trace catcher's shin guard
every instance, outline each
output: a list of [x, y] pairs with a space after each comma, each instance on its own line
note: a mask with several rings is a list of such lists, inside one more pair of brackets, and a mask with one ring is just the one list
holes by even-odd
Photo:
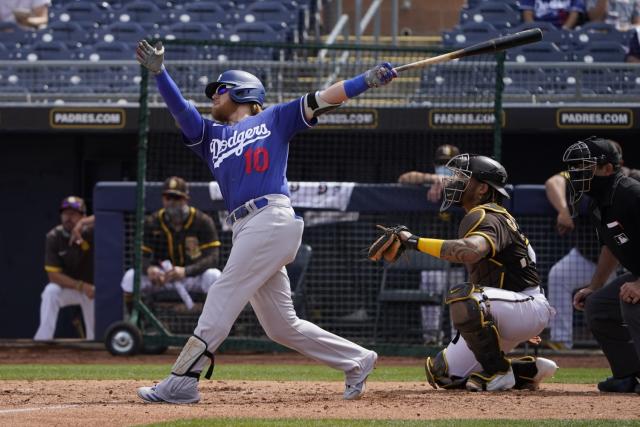
[[443, 350], [433, 357], [427, 357], [425, 360], [425, 371], [428, 383], [435, 389], [439, 388], [452, 389], [460, 389], [465, 387], [466, 378], [464, 378], [453, 376], [449, 376], [445, 352], [447, 350]]
[[214, 368], [214, 355], [207, 350], [207, 343], [199, 337], [194, 335], [189, 338], [175, 362], [172, 368], [172, 374], [178, 376], [187, 376], [199, 379], [200, 372], [191, 371], [201, 358], [203, 356], [210, 358], [211, 362], [210, 366], [205, 376], [206, 379], [210, 379]]
[[511, 370], [510, 364], [500, 347], [498, 331], [490, 315], [473, 296], [473, 292], [481, 292], [481, 288], [475, 288], [473, 284], [466, 283], [455, 287], [450, 291], [446, 302], [450, 305], [450, 311], [454, 326], [458, 330], [477, 360], [482, 366], [483, 370], [481, 374], [482, 378], [489, 379], [498, 374], [504, 374]]

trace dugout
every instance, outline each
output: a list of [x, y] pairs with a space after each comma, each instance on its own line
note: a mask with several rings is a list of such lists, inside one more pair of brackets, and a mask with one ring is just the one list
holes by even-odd
[[[85, 197], [92, 213], [93, 188], [98, 181], [134, 181], [136, 172], [137, 109], [122, 109], [124, 125], [114, 129], [79, 126], [75, 128], [60, 128], [51, 123], [51, 107], [5, 108], [0, 109], [4, 153], [0, 158], [2, 174], [2, 196], [5, 203], [1, 218], [3, 242], [0, 257], [6, 275], [0, 300], [0, 338], [31, 338], [37, 326], [40, 297], [46, 278], [42, 265], [45, 232], [58, 223], [57, 205], [64, 195], [72, 193]], [[440, 143], [456, 143], [470, 150], [491, 153], [492, 133], [485, 129], [447, 131], [428, 128], [429, 109], [375, 109], [378, 119], [376, 128], [351, 128], [344, 124], [339, 127], [311, 130], [298, 136], [291, 147], [289, 178], [293, 181], [346, 181], [380, 183], [393, 181], [401, 172], [414, 169], [429, 170], [434, 147]], [[561, 168], [561, 156], [565, 146], [579, 138], [595, 134], [612, 138], [622, 143], [627, 166], [639, 167], [640, 150], [637, 144], [636, 109], [630, 109], [634, 125], [631, 129], [603, 129], [599, 126], [574, 129], [558, 128], [555, 122], [558, 112], [554, 107], [517, 110], [505, 109], [506, 122], [502, 137], [502, 159], [514, 184], [540, 184], [549, 176]], [[191, 167], [199, 162], [175, 143], [178, 136], [165, 112], [153, 109], [152, 115], [167, 124], [168, 129], [158, 129], [158, 144], [168, 144], [164, 156], [177, 152], [184, 160], [177, 170], [157, 169], [153, 180], [160, 180], [170, 173], [182, 174], [195, 181], [209, 181], [208, 171]], [[162, 155], [155, 164], [162, 164]]]

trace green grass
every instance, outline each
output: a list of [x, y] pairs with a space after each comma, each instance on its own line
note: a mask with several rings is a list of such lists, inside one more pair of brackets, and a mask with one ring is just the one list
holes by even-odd
[[153, 426], [173, 426], [196, 427], [200, 426], [223, 427], [229, 426], [240, 427], [342, 427], [386, 426], [416, 427], [420, 426], [449, 427], [485, 427], [504, 426], [513, 427], [525, 426], [548, 427], [552, 426], [575, 427], [581, 426], [592, 427], [609, 426], [616, 427], [639, 426], [640, 422], [631, 420], [507, 420], [407, 420], [352, 420], [330, 419], [320, 420], [298, 419], [279, 419], [226, 418], [222, 419], [206, 419], [178, 420], [157, 424], [149, 424]]
[[[71, 364], [57, 365], [0, 365], [0, 380], [160, 380], [170, 372], [170, 365], [75, 365]], [[216, 366], [213, 378], [223, 380], [324, 381], [343, 381], [343, 373], [320, 365], [266, 365], [228, 364]], [[378, 366], [370, 378], [371, 381], [425, 381], [423, 368], [418, 364], [414, 366]], [[599, 368], [565, 368], [559, 370], [554, 378], [548, 382], [565, 383], [594, 384], [610, 375], [610, 370]]]

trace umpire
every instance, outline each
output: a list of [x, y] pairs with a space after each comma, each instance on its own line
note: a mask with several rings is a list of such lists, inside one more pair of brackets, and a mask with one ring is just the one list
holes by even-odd
[[[578, 291], [574, 298], [574, 306], [580, 310], [585, 309], [588, 325], [601, 347], [610, 364], [613, 376], [599, 383], [598, 390], [608, 392], [640, 392], [640, 228], [640, 183], [622, 173], [620, 166], [621, 155], [609, 140], [595, 136], [571, 145], [564, 153], [563, 160], [568, 166], [572, 192], [571, 199], [575, 209], [584, 192], [591, 197], [589, 209], [602, 249], [596, 271], [590, 285]], [[613, 273], [620, 263], [628, 272], [605, 284], [606, 279]]]

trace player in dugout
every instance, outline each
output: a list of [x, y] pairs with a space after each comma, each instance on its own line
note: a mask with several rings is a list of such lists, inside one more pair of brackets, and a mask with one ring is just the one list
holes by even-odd
[[194, 106], [185, 100], [163, 64], [164, 49], [160, 43], [153, 47], [147, 41], [140, 41], [136, 51], [138, 61], [154, 75], [159, 91], [184, 134], [184, 144], [207, 164], [219, 185], [229, 214], [227, 221], [233, 232], [233, 246], [221, 276], [209, 290], [203, 310], [196, 327], [173, 366], [171, 374], [155, 386], [138, 388], [138, 396], [146, 403], [194, 403], [199, 401], [198, 380], [208, 357], [212, 362], [204, 378], [209, 378], [213, 370], [213, 354], [229, 333], [234, 322], [246, 304], [250, 303], [261, 325], [272, 340], [345, 373], [344, 400], [359, 399], [365, 391], [365, 381], [375, 367], [377, 354], [298, 317], [293, 307], [290, 285], [285, 265], [293, 261], [301, 242], [304, 223], [291, 206], [286, 176], [289, 142], [295, 134], [316, 124], [318, 116], [339, 107], [344, 102], [374, 87], [384, 86], [398, 75], [389, 63], [383, 63], [354, 78], [336, 83], [326, 89], [309, 93], [291, 101], [264, 108], [266, 94], [263, 84], [256, 76], [242, 70], [227, 70], [207, 86], [205, 94], [211, 101], [212, 120], [204, 119]]
[[[211, 285], [218, 279], [221, 273], [217, 267], [219, 263], [219, 248], [221, 244], [212, 218], [201, 210], [189, 205], [189, 191], [187, 182], [182, 177], [172, 176], [164, 181], [162, 195], [162, 208], [145, 218], [145, 226], [143, 252], [143, 270], [146, 274], [141, 277], [141, 291], [147, 293], [175, 290], [183, 300], [187, 309], [191, 310], [195, 306], [188, 292], [206, 293]], [[126, 305], [131, 304], [134, 281], [134, 269], [129, 269], [123, 277], [121, 284]]]
[[520, 358], [507, 358], [507, 354], [519, 344], [537, 336], [547, 325], [554, 312], [540, 288], [540, 280], [536, 266], [536, 254], [514, 218], [502, 205], [503, 199], [510, 197], [506, 191], [507, 173], [501, 163], [484, 156], [461, 153], [446, 164], [452, 174], [444, 180], [442, 212], [454, 205], [462, 207], [466, 213], [459, 226], [459, 238], [448, 240], [418, 237], [402, 226], [386, 228], [385, 233], [370, 248], [369, 257], [374, 260], [384, 259], [394, 263], [405, 249], [416, 250], [430, 256], [465, 265], [469, 274], [469, 282], [455, 286], [448, 292], [446, 301], [450, 306], [450, 315], [458, 334], [443, 351], [425, 360], [425, 369], [428, 382], [435, 388], [462, 389], [473, 391], [500, 391], [514, 388], [537, 390], [541, 382], [555, 373], [557, 366], [552, 360], [528, 356]]

